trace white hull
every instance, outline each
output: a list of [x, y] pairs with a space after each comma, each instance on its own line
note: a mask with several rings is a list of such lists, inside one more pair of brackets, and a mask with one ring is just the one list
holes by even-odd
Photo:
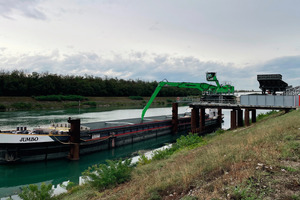
[[44, 143], [56, 142], [55, 138], [58, 137], [65, 136], [69, 136], [67, 135], [52, 135], [52, 137], [48, 134], [40, 135], [42, 134], [22, 134], [4, 133], [0, 133], [0, 143], [5, 144], [22, 144]]

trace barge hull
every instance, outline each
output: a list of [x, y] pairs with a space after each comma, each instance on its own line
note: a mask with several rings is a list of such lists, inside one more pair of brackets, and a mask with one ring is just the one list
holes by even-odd
[[[82, 155], [108, 149], [139, 142], [153, 138], [163, 136], [168, 134], [172, 134], [172, 119], [156, 120], [150, 120], [152, 121], [141, 123], [129, 123], [126, 125], [116, 126], [117, 122], [115, 121], [84, 124], [86, 126], [93, 127], [89, 133], [84, 133], [81, 135], [80, 150], [80, 155]], [[20, 162], [44, 161], [52, 159], [67, 158], [69, 154], [71, 144], [64, 141], [57, 140], [51, 143], [17, 144], [6, 144], [0, 143], [0, 164]], [[178, 132], [188, 132], [191, 128], [191, 117], [186, 117], [184, 118], [179, 118], [178, 128]], [[207, 120], [206, 124], [210, 126], [210, 132], [220, 127], [216, 120]], [[129, 120], [122, 120], [122, 123], [127, 121]], [[134, 121], [132, 118], [128, 121]], [[104, 124], [106, 124], [104, 128]]]

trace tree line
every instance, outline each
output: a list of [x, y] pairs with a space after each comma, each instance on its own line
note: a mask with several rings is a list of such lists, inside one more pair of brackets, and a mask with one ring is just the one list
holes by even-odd
[[[157, 80], [152, 82], [139, 80], [127, 80], [121, 79], [104, 77], [106, 78], [97, 77], [89, 75], [81, 76], [52, 74], [47, 72], [43, 73], [32, 72], [30, 75], [22, 71], [16, 70], [10, 72], [0, 71], [0, 96], [29, 96], [52, 95], [73, 95], [111, 97], [116, 96], [120, 97], [125, 96], [151, 96], [158, 84]], [[170, 87], [166, 87], [161, 90], [158, 96], [164, 97], [196, 95], [200, 95], [200, 91], [193, 89], [189, 89]]]

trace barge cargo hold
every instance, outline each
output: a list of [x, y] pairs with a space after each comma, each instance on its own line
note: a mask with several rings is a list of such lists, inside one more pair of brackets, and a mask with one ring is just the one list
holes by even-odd
[[[81, 124], [89, 128], [89, 131], [80, 131], [80, 137], [78, 143], [78, 148], [81, 155], [116, 147], [133, 143], [168, 134], [172, 134], [172, 121], [171, 116], [160, 116], [154, 117], [145, 118], [142, 124], [140, 118], [114, 121], [89, 123]], [[40, 134], [0, 133], [0, 137], [16, 137], [15, 142], [4, 142], [4, 140], [0, 139], [0, 164], [20, 162], [38, 161], [70, 157], [74, 145], [71, 134], [60, 133]], [[188, 132], [191, 128], [191, 117], [178, 116], [178, 132], [184, 131]], [[211, 127], [206, 130], [211, 131], [220, 127], [218, 121], [215, 119], [206, 119], [206, 126]]]

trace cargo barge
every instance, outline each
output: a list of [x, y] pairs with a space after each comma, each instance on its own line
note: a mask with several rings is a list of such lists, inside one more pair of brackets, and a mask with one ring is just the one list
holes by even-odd
[[[146, 117], [141, 123], [141, 118], [114, 121], [87, 123], [81, 125], [79, 136], [75, 141], [71, 134], [72, 124], [60, 125], [53, 124], [51, 129], [39, 129], [31, 132], [25, 128], [19, 129], [19, 131], [13, 132], [6, 132], [2, 131], [0, 134], [0, 164], [10, 163], [39, 161], [52, 159], [67, 158], [67, 157], [72, 160], [80, 159], [72, 155], [78, 151], [78, 155], [82, 155], [133, 143], [145, 140], [152, 138], [174, 133], [172, 116]], [[189, 116], [179, 115], [176, 126], [177, 131], [180, 132], [184, 131], [187, 132], [191, 130], [191, 117]], [[210, 132], [220, 127], [217, 119], [209, 119], [207, 116], [206, 123], [207, 128], [205, 132]]]

